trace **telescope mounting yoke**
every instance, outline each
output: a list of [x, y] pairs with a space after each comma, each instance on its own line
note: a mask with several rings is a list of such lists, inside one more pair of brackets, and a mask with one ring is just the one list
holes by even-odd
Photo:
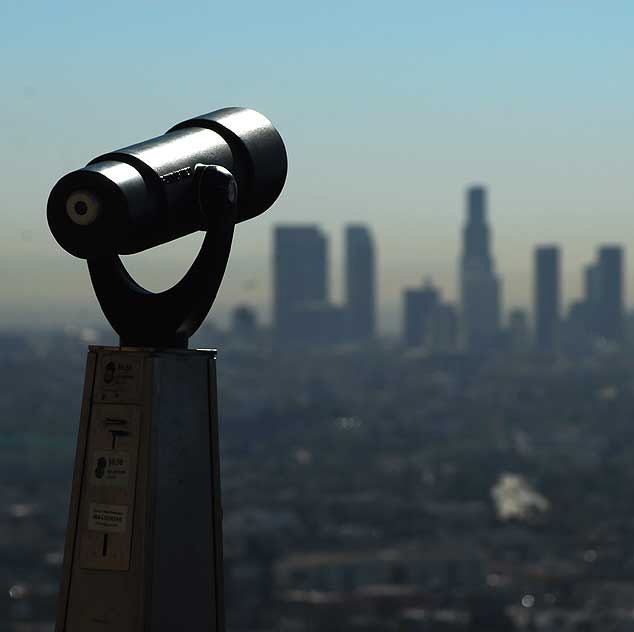
[[194, 170], [196, 196], [200, 215], [200, 225], [206, 232], [200, 251], [188, 271], [179, 282], [169, 289], [158, 293], [150, 292], [137, 283], [126, 270], [118, 254], [103, 255], [87, 259], [90, 277], [98, 300], [107, 319], [120, 338], [120, 346], [148, 347], [187, 348], [189, 339], [205, 319], [217, 295], [228, 261], [236, 220], [237, 198], [238, 194], [236, 180], [231, 172], [222, 166], [197, 164]]

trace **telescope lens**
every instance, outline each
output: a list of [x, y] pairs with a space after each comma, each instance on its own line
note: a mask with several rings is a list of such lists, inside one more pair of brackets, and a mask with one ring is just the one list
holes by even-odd
[[101, 210], [101, 204], [98, 198], [92, 192], [85, 190], [79, 190], [70, 194], [66, 202], [66, 211], [69, 218], [76, 224], [84, 226], [94, 223], [99, 217]]

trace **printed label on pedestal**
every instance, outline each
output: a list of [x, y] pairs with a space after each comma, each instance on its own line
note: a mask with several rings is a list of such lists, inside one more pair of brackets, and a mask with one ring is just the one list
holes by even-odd
[[93, 485], [108, 487], [127, 487], [129, 482], [130, 464], [129, 454], [126, 452], [104, 451], [96, 451], [94, 454], [91, 481]]
[[90, 530], [104, 533], [125, 533], [127, 526], [128, 505], [109, 505], [105, 504], [91, 503], [90, 507], [89, 522], [88, 527]]
[[140, 394], [142, 359], [139, 355], [121, 354], [104, 355], [101, 359], [97, 379], [97, 386], [100, 393], [98, 400], [112, 402], [135, 401]]

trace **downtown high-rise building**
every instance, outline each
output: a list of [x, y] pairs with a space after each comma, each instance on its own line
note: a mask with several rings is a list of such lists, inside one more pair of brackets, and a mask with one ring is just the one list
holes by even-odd
[[440, 302], [440, 292], [428, 281], [423, 287], [405, 289], [403, 293], [403, 327], [402, 331], [403, 343], [406, 347], [421, 347], [429, 344], [434, 313]]
[[584, 335], [590, 339], [598, 334], [597, 329], [597, 317], [600, 291], [599, 276], [599, 268], [597, 263], [592, 263], [585, 266], [583, 270], [583, 287], [584, 289], [583, 300], [574, 306], [573, 320], [578, 330], [578, 335]]
[[428, 279], [420, 288], [406, 288], [403, 292], [403, 312], [402, 341], [404, 346], [410, 348], [421, 348], [430, 353], [438, 353], [455, 352], [458, 334], [458, 316], [454, 305], [442, 301], [442, 292]]
[[273, 275], [273, 310], [275, 333], [279, 337], [301, 338], [314, 332], [305, 330], [312, 328], [312, 323], [315, 319], [314, 314], [327, 308], [328, 296], [327, 239], [319, 227], [312, 225], [285, 225], [275, 227], [274, 234]]
[[569, 317], [569, 324], [576, 330], [577, 339], [591, 341], [597, 338], [612, 342], [621, 342], [624, 337], [624, 252], [621, 246], [607, 245], [599, 247], [597, 259], [585, 267], [583, 273], [583, 281], [584, 293], [583, 298], [572, 305]]
[[553, 352], [558, 349], [559, 343], [561, 288], [560, 250], [557, 246], [540, 246], [535, 249], [534, 256], [534, 306], [535, 340], [536, 346], [540, 351]]
[[617, 342], [623, 339], [624, 296], [623, 291], [624, 282], [623, 275], [623, 250], [621, 246], [600, 246], [598, 254], [598, 260], [595, 266], [595, 305], [593, 313], [596, 334], [600, 337], [610, 341]]
[[375, 336], [376, 318], [376, 268], [374, 243], [369, 229], [362, 225], [347, 225], [345, 232], [345, 276], [344, 281], [345, 303], [345, 316], [346, 338], [353, 340], [369, 340]]
[[528, 316], [526, 310], [519, 308], [515, 308], [509, 311], [508, 338], [508, 347], [511, 351], [518, 352], [523, 352], [527, 350], [530, 344], [530, 340], [528, 320]]
[[487, 222], [487, 200], [486, 189], [480, 185], [468, 188], [466, 195], [466, 205], [467, 217], [463, 232], [463, 246], [460, 267], [461, 312], [460, 322], [462, 345], [468, 352], [483, 352], [489, 350], [498, 343], [500, 324], [500, 282], [495, 273], [494, 263], [490, 250], [490, 232]]

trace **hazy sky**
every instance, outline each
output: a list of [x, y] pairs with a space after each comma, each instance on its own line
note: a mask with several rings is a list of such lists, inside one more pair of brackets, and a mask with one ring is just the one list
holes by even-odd
[[[214, 311], [220, 315], [237, 302], [257, 302], [268, 316], [271, 232], [275, 222], [320, 222], [331, 237], [333, 298], [340, 298], [341, 229], [347, 221], [367, 222], [375, 233], [380, 265], [380, 294], [384, 329], [396, 326], [401, 289], [430, 275], [450, 299], [455, 297], [460, 232], [464, 213], [464, 188], [474, 182], [488, 185], [497, 266], [504, 279], [505, 308], [530, 304], [532, 249], [536, 243], [555, 242], [562, 244], [566, 301], [580, 293], [580, 267], [592, 258], [598, 243], [615, 242], [626, 245], [629, 279], [634, 282], [634, 220], [632, 164], [634, 100], [633, 64], [634, 1], [558, 1], [326, 2], [79, 1], [39, 2], [0, 0], [1, 140], [0, 323], [80, 321], [99, 314], [84, 263], [64, 253], [50, 237], [44, 214], [48, 192], [58, 178], [101, 153], [159, 134], [184, 118], [233, 104], [259, 109], [275, 123], [288, 146], [289, 176], [282, 197], [265, 215], [239, 226], [227, 276]], [[192, 258], [199, 236], [135, 257], [130, 266], [139, 280], [158, 290], [176, 279]]]

